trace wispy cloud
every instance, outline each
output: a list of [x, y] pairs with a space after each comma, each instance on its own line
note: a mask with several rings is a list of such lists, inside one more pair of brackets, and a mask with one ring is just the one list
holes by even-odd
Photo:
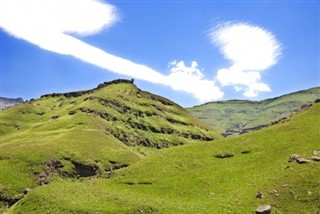
[[118, 19], [116, 9], [112, 5], [93, 0], [66, 0], [62, 1], [50, 0], [0, 0], [0, 26], [8, 33], [18, 38], [25, 40], [46, 50], [61, 54], [70, 55], [82, 60], [113, 72], [156, 83], [164, 83], [164, 76], [150, 68], [110, 54], [98, 48], [88, 44], [76, 38], [76, 35], [90, 35], [99, 32], [108, 27], [112, 26]]
[[232, 64], [229, 68], [223, 68], [218, 70], [216, 78], [222, 86], [232, 86], [237, 91], [242, 91], [244, 96], [251, 97], [256, 97], [261, 92], [266, 92], [271, 91], [269, 86], [261, 81], [261, 72], [276, 64], [281, 53], [281, 45], [272, 33], [260, 27], [251, 25], [246, 23], [234, 23], [228, 22], [219, 25], [215, 28], [213, 30], [210, 35], [212, 43], [219, 46], [221, 52], [226, 59], [230, 60]]
[[222, 92], [215, 87], [213, 81], [205, 80], [197, 71], [197, 66], [193, 64], [190, 71], [183, 63], [178, 63], [171, 67], [171, 73], [167, 76], [147, 66], [135, 63], [131, 61], [111, 54], [99, 48], [81, 41], [78, 37], [95, 34], [113, 25], [118, 19], [116, 8], [112, 5], [95, 0], [11, 0], [0, 0], [0, 25], [6, 32], [15, 37], [29, 42], [43, 49], [57, 53], [66, 55], [70, 55], [83, 61], [116, 73], [151, 82], [166, 85], [175, 90], [180, 90], [192, 94], [201, 101], [207, 101], [222, 97]]

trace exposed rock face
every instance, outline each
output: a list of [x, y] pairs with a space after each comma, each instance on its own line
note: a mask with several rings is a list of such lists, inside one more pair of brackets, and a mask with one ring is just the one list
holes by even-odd
[[46, 97], [57, 97], [62, 95], [68, 98], [77, 97], [79, 97], [86, 94], [90, 94], [91, 93], [95, 91], [93, 90], [99, 89], [105, 87], [107, 87], [109, 85], [121, 83], [128, 83], [133, 84], [133, 79], [131, 80], [122, 79], [119, 79], [108, 82], [105, 82], [101, 84], [100, 84], [95, 88], [90, 90], [78, 91], [74, 92], [60, 93], [55, 93], [43, 95], [42, 94], [41, 98]]
[[97, 175], [97, 174], [99, 170], [97, 166], [92, 164], [85, 164], [78, 162], [73, 162], [73, 163], [75, 167], [75, 174], [77, 178], [82, 177], [88, 177]]
[[262, 205], [264, 206], [260, 206], [256, 209], [255, 213], [258, 214], [270, 214], [271, 212], [271, 206], [269, 205]]
[[10, 98], [0, 97], [0, 110], [2, 110], [14, 105], [18, 104], [23, 102], [23, 99], [22, 98], [18, 98], [14, 99], [15, 98]]

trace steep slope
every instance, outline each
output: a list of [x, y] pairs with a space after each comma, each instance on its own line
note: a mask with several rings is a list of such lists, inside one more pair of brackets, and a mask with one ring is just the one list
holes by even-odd
[[201, 120], [212, 126], [217, 131], [225, 136], [237, 134], [260, 129], [267, 126], [271, 123], [278, 120], [289, 116], [293, 113], [299, 111], [301, 107], [304, 107], [313, 102], [315, 99], [320, 98], [320, 87], [310, 89], [297, 92], [271, 99], [260, 101], [235, 100], [212, 102], [202, 105], [193, 107], [187, 109], [193, 114]]
[[162, 148], [185, 144], [191, 142], [210, 141], [221, 137], [209, 127], [203, 124], [181, 107], [166, 99], [138, 89], [131, 81], [123, 80], [119, 80], [99, 85], [96, 89], [85, 91], [45, 95], [38, 99], [12, 107], [1, 112], [0, 132], [1, 136], [0, 151], [1, 174], [0, 179], [0, 201], [4, 204], [10, 205], [17, 201], [26, 188], [32, 188], [36, 186], [48, 184], [57, 176], [65, 178], [75, 178], [93, 176], [99, 176], [108, 177], [115, 170], [129, 165], [141, 159], [145, 155]]
[[120, 170], [109, 179], [98, 178], [94, 179], [72, 180], [56, 180], [48, 185], [34, 189], [27, 194], [23, 199], [10, 209], [9, 213], [153, 213], [253, 213], [257, 206], [267, 204], [271, 205], [273, 213], [320, 213], [320, 182], [319, 177], [320, 171], [319, 162], [313, 161], [303, 164], [287, 161], [292, 154], [298, 154], [302, 157], [309, 158], [320, 152], [320, 134], [319, 130], [320, 120], [320, 102], [298, 113], [287, 122], [279, 124], [254, 132], [209, 143], [198, 143], [162, 150], [128, 167]]
[[0, 110], [2, 110], [14, 105], [18, 104], [24, 101], [23, 100], [22, 98], [10, 98], [0, 97]]

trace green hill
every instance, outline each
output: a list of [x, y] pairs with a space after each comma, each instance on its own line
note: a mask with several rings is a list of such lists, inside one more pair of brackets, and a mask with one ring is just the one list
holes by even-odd
[[64, 178], [99, 177], [109, 177], [114, 170], [125, 167], [142, 159], [147, 155], [160, 149], [192, 142], [211, 141], [222, 137], [207, 126], [199, 121], [183, 108], [164, 98], [138, 89], [131, 81], [123, 80], [104, 83], [92, 90], [75, 92], [44, 95], [39, 99], [23, 103], [0, 112], [1, 116], [0, 127], [1, 140], [0, 145], [0, 164], [1, 168], [0, 183], [0, 207], [10, 206], [22, 197], [24, 192], [32, 188], [50, 183], [56, 177]]
[[299, 111], [301, 107], [304, 107], [311, 103], [316, 99], [320, 98], [320, 87], [317, 87], [306, 90], [300, 91], [286, 95], [271, 99], [260, 101], [235, 100], [212, 102], [197, 106], [188, 109], [190, 112], [201, 120], [210, 125], [217, 131], [223, 135], [226, 136], [248, 132], [253, 130], [257, 130], [268, 126], [273, 122], [289, 116], [293, 113]]
[[[320, 163], [309, 159], [320, 151], [320, 134], [319, 130], [320, 120], [320, 102], [297, 113], [286, 122], [277, 124], [264, 129], [235, 137], [209, 142], [191, 143], [181, 146], [164, 149], [150, 155], [137, 162], [133, 157], [130, 166], [115, 171], [107, 177], [73, 178], [63, 178], [54, 172], [50, 183], [32, 189], [17, 203], [9, 209], [8, 213], [218, 213], [253, 213], [257, 206], [270, 204], [272, 208], [272, 213], [320, 213]], [[296, 153], [307, 159], [307, 163], [288, 162], [289, 157]], [[28, 148], [18, 142], [13, 141], [4, 145], [12, 145], [8, 148]], [[86, 152], [90, 152], [92, 148], [87, 146]], [[33, 151], [40, 151], [39, 147]], [[31, 163], [25, 161], [26, 166]], [[46, 148], [51, 145], [46, 144]], [[29, 141], [29, 145], [33, 143]], [[82, 145], [78, 142], [78, 146]]]

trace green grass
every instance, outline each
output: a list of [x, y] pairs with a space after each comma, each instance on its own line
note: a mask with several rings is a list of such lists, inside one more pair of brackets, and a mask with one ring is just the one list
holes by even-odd
[[275, 98], [259, 101], [235, 100], [212, 102], [202, 105], [193, 107], [187, 109], [193, 114], [201, 120], [210, 125], [218, 132], [227, 135], [239, 134], [247, 129], [250, 129], [262, 125], [268, 124], [281, 118], [290, 116], [293, 113], [298, 111], [303, 104], [312, 103], [315, 99], [320, 98], [320, 87], [316, 87], [308, 90], [301, 91]]
[[[163, 148], [190, 143], [200, 142], [201, 140], [191, 138], [195, 136], [211, 139], [219, 139], [221, 136], [191, 115], [188, 111], [166, 99], [140, 90], [135, 85], [128, 83], [117, 83], [86, 92], [79, 92], [80, 96], [66, 98], [63, 94], [55, 96], [45, 96], [39, 99], [23, 103], [0, 112], [0, 167], [1, 171], [0, 178], [0, 208], [5, 206], [3, 198], [9, 199], [20, 194], [27, 188], [35, 188], [39, 186], [39, 179], [46, 170], [54, 162], [59, 162], [64, 166], [50, 170], [49, 180], [61, 177], [70, 177], [75, 176], [77, 169], [76, 164], [82, 164], [95, 167], [99, 175], [107, 176], [111, 168], [125, 167], [139, 161], [147, 156], [158, 152], [159, 148]], [[150, 127], [158, 130], [165, 129], [175, 133], [153, 132]], [[136, 124], [145, 126], [139, 128]], [[186, 133], [188, 137], [181, 135]]]
[[[173, 147], [159, 151], [125, 168], [118, 171], [109, 179], [98, 178], [82, 179], [64, 179], [57, 177], [50, 184], [32, 189], [26, 196], [10, 209], [7, 213], [218, 213], [253, 213], [257, 206], [264, 204], [271, 204], [273, 213], [320, 213], [320, 167], [319, 162], [313, 162], [306, 164], [299, 164], [295, 162], [287, 163], [290, 155], [297, 153], [306, 158], [313, 156], [313, 151], [320, 148], [319, 140], [320, 136], [319, 128], [320, 122], [320, 104], [314, 104], [313, 106], [293, 116], [288, 122], [269, 127], [265, 129], [236, 137], [210, 142], [192, 143], [179, 147]], [[234, 153], [233, 157], [221, 159], [215, 158], [216, 154]], [[265, 197], [257, 200], [256, 195], [259, 190]]]

